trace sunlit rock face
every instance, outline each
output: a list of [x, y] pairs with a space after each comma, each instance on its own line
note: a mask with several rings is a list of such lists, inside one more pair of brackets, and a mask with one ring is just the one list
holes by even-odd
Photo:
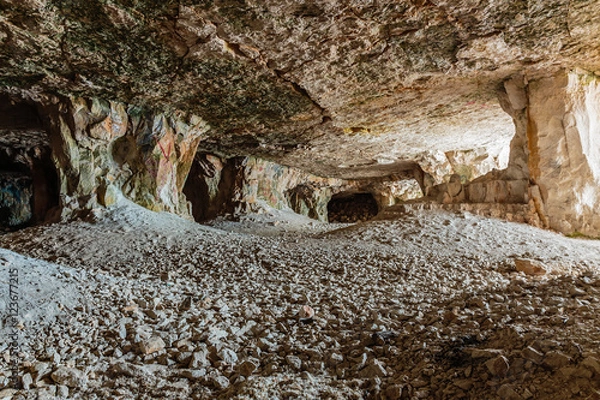
[[600, 219], [596, 211], [600, 202], [600, 78], [593, 74], [585, 71], [577, 71], [530, 83], [530, 113], [529, 143], [530, 155], [529, 160], [531, 176], [539, 185], [549, 223], [552, 228], [568, 233], [577, 232], [597, 236], [600, 231]]

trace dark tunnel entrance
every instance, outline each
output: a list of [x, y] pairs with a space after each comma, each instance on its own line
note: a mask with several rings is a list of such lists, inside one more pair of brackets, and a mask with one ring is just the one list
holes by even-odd
[[59, 202], [59, 179], [51, 155], [49, 139], [37, 112], [36, 107], [23, 101], [16, 100], [7, 95], [0, 95], [0, 230], [12, 230], [38, 223], [45, 221], [50, 210], [58, 206]]
[[378, 211], [378, 205], [375, 199], [371, 193], [340, 193], [332, 197], [327, 206], [328, 212], [328, 218], [329, 222], [333, 222], [352, 223], [371, 219], [377, 215]]

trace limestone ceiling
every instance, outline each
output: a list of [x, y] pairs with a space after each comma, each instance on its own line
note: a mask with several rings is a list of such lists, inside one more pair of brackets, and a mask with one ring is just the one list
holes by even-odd
[[419, 159], [427, 165], [427, 157], [453, 150], [471, 149], [507, 143], [514, 130], [510, 119], [499, 107], [495, 93], [501, 82], [518, 71], [533, 79], [563, 68], [600, 69], [600, 2], [589, 0], [345, 0], [341, 1], [241, 0], [0, 0], [0, 84], [4, 87], [63, 94], [102, 97], [163, 110], [182, 110], [202, 117], [213, 127], [200, 148], [224, 155], [255, 154], [305, 168], [315, 173], [340, 177], [362, 177], [388, 174]]

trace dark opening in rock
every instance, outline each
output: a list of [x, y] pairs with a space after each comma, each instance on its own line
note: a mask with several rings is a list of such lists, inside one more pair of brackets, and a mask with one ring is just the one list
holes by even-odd
[[197, 222], [204, 222], [218, 216], [233, 212], [235, 192], [236, 188], [240, 185], [237, 175], [240, 169], [240, 164], [243, 158], [235, 158], [224, 161], [215, 156], [205, 153], [198, 153], [192, 165], [183, 189], [183, 192], [192, 206], [192, 215]]
[[327, 206], [328, 212], [328, 218], [330, 222], [336, 222], [351, 223], [361, 221], [365, 221], [370, 219], [377, 215], [378, 211], [378, 206], [376, 201], [371, 193], [341, 193], [332, 197]]
[[7, 229], [13, 229], [45, 221], [50, 210], [59, 205], [59, 184], [58, 176], [51, 157], [51, 151], [48, 136], [43, 127], [35, 107], [25, 102], [15, 100], [7, 96], [0, 96], [0, 228]]

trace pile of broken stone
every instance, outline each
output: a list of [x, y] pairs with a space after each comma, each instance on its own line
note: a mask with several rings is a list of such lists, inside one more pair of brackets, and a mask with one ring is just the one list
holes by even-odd
[[[450, 399], [472, 398], [525, 399], [575, 399], [600, 397], [600, 360], [597, 298], [600, 293], [600, 255], [596, 242], [571, 242], [557, 235], [548, 246], [583, 246], [594, 252], [587, 261], [568, 273], [558, 270], [548, 259], [544, 265], [536, 253], [526, 257], [486, 256], [442, 254], [425, 241], [421, 250], [412, 249], [407, 242], [381, 243], [376, 235], [402, 240], [402, 233], [386, 222], [372, 222], [355, 231], [317, 235], [264, 237], [188, 227], [168, 241], [169, 228], [158, 226], [141, 236], [139, 230], [80, 222], [25, 230], [2, 238], [2, 244], [29, 255], [53, 260], [62, 265], [55, 274], [81, 296], [75, 306], [65, 305], [52, 322], [40, 324], [25, 321], [23, 329], [21, 382], [23, 390], [10, 388], [9, 351], [1, 346], [0, 399], [67, 398], [103, 399], [134, 398], [297, 398]], [[428, 226], [422, 219], [418, 230], [435, 232], [463, 217], [445, 215]], [[472, 217], [468, 223], [478, 222], [496, 236], [501, 223]], [[512, 224], [502, 228], [537, 234], [534, 228]], [[357, 244], [354, 235], [371, 233], [372, 237]], [[85, 246], [97, 256], [86, 257]], [[44, 238], [32, 245], [32, 236]]]

